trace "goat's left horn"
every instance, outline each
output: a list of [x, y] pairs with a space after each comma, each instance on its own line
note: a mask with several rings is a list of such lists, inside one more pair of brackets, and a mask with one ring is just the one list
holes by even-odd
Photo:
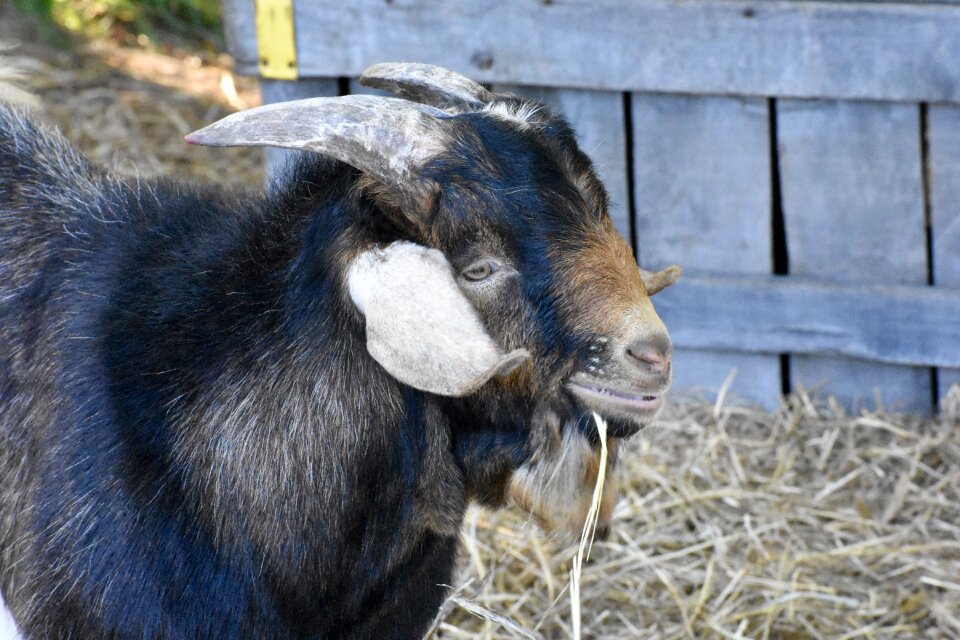
[[360, 83], [365, 86], [381, 89], [411, 100], [441, 108], [450, 107], [479, 108], [493, 100], [495, 96], [481, 85], [462, 75], [441, 67], [418, 63], [380, 63], [368, 67], [360, 77]]
[[352, 95], [338, 98], [316, 98], [271, 104], [233, 114], [185, 137], [187, 143], [210, 146], [270, 146], [317, 152], [336, 158], [372, 175], [389, 184], [408, 184], [416, 170], [445, 150], [447, 138], [443, 123], [450, 115], [432, 107], [401, 99], [370, 96]]
[[673, 265], [657, 272], [650, 272], [640, 267], [641, 278], [648, 296], [652, 296], [667, 287], [677, 282], [681, 276], [682, 270], [679, 265]]

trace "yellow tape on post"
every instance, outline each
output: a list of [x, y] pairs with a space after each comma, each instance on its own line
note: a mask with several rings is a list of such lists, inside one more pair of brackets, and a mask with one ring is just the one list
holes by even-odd
[[259, 62], [259, 70], [262, 77], [272, 79], [297, 80], [298, 74], [292, 0], [255, 0], [257, 43]]

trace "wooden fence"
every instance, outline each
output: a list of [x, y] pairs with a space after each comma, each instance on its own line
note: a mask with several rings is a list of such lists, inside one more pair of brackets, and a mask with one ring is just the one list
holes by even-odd
[[[655, 269], [677, 261], [686, 268], [682, 283], [657, 296], [656, 304], [676, 341], [676, 388], [716, 393], [734, 367], [738, 372], [730, 393], [772, 407], [782, 392], [798, 385], [836, 395], [848, 406], [872, 406], [878, 391], [887, 407], [925, 412], [960, 374], [960, 0], [877, 2], [770, 0], [293, 0], [297, 81], [264, 79], [264, 101], [346, 93], [356, 87], [352, 80], [369, 64], [382, 61], [419, 61], [442, 65], [499, 88], [539, 98], [567, 115], [610, 190], [617, 227], [634, 243], [643, 266]], [[254, 0], [224, 0], [228, 44], [242, 72], [256, 74], [264, 52], [258, 51]]]

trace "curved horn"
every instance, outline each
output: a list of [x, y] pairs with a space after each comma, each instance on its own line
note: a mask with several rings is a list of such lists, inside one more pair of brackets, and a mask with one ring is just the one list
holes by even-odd
[[640, 267], [641, 278], [648, 296], [652, 296], [667, 287], [675, 283], [679, 280], [682, 271], [680, 265], [672, 265], [658, 272], [650, 272]]
[[380, 63], [368, 67], [361, 76], [360, 81], [362, 85], [385, 90], [405, 98], [437, 107], [458, 106], [468, 108], [479, 108], [494, 99], [494, 95], [479, 84], [459, 74], [444, 68], [420, 63]]
[[315, 98], [266, 105], [230, 115], [185, 137], [188, 143], [209, 146], [270, 146], [317, 152], [333, 157], [393, 184], [406, 182], [414, 171], [446, 148], [446, 137], [441, 120], [451, 116], [434, 108], [405, 100], [371, 96], [352, 95], [338, 98]]

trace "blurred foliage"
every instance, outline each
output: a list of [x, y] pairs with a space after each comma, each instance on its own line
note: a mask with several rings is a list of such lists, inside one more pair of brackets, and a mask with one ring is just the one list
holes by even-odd
[[142, 46], [166, 46], [185, 47], [213, 53], [224, 49], [220, 20], [220, 8], [218, 0], [12, 0], [21, 10], [36, 16], [46, 23], [86, 38], [110, 38], [129, 44], [137, 43]]

